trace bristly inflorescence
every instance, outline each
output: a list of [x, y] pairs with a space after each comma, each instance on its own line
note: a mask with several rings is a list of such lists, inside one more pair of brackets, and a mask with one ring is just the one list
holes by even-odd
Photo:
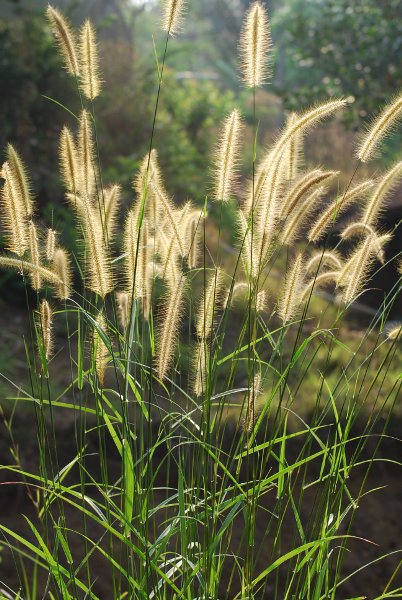
[[225, 202], [230, 199], [233, 189], [233, 185], [235, 181], [239, 158], [238, 158], [240, 146], [240, 137], [242, 126], [240, 112], [235, 108], [227, 118], [224, 123], [220, 141], [216, 151], [215, 167], [214, 172], [214, 196], [216, 200]]
[[252, 4], [246, 14], [241, 34], [240, 47], [242, 78], [246, 86], [253, 88], [257, 88], [267, 81], [269, 76], [270, 66], [271, 37], [267, 11], [263, 4], [258, 1]]
[[361, 140], [357, 150], [357, 157], [363, 162], [367, 162], [372, 159], [384, 138], [402, 117], [402, 95], [398, 95], [391, 103], [386, 106], [382, 112], [373, 122], [373, 123]]
[[60, 11], [49, 4], [46, 13], [61, 52], [64, 59], [66, 68], [71, 75], [78, 77], [80, 74], [78, 55], [76, 46], [77, 46], [74, 33], [68, 21]]
[[169, 35], [173, 36], [180, 32], [182, 26], [184, 13], [186, 6], [186, 0], [163, 0], [163, 11], [162, 30], [165, 31]]

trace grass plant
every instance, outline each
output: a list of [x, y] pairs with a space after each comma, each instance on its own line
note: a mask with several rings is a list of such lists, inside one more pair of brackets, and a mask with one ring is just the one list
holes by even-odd
[[[318, 123], [348, 108], [341, 97], [292, 115], [262, 156], [250, 148], [249, 181], [243, 181], [238, 172], [244, 122], [237, 107], [227, 116], [211, 157], [211, 197], [178, 205], [165, 188], [156, 150], [158, 106], [163, 92], [163, 73], [173, 39], [183, 25], [184, 1], [165, 2], [162, 28], [166, 35], [162, 59], [157, 62], [158, 84], [150, 146], [139, 173], [133, 174], [134, 202], [123, 208], [119, 184], [104, 184], [100, 162], [94, 101], [103, 88], [94, 27], [87, 21], [77, 34], [59, 11], [49, 6], [46, 12], [69, 73], [75, 78], [82, 105], [75, 130], [60, 126], [61, 177], [81, 242], [79, 255], [69, 255], [53, 222], [46, 231], [38, 220], [27, 168], [11, 144], [2, 168], [1, 221], [7, 246], [0, 257], [0, 267], [14, 269], [24, 280], [30, 327], [25, 339], [27, 386], [17, 381], [2, 411], [10, 446], [10, 461], [0, 467], [7, 487], [22, 487], [28, 506], [15, 529], [0, 519], [3, 553], [13, 557], [15, 577], [0, 577], [1, 598], [208, 600], [216, 599], [339, 600], [366, 564], [346, 571], [348, 553], [371, 543], [354, 532], [355, 516], [372, 492], [369, 475], [378, 462], [393, 462], [379, 451], [401, 394], [400, 327], [388, 317], [401, 289], [400, 275], [363, 331], [352, 341], [344, 330], [373, 272], [399, 260], [387, 255], [386, 244], [397, 231], [378, 230], [384, 200], [401, 174], [400, 162], [378, 180], [353, 181], [340, 193], [336, 186], [337, 171], [300, 168], [304, 136]], [[242, 78], [254, 99], [254, 138], [258, 135], [255, 93], [269, 75], [271, 42], [267, 11], [256, 1], [246, 14], [240, 46]], [[37, 458], [36, 468], [26, 468], [13, 434], [13, 414], [24, 403], [33, 408]], [[402, 99], [396, 98], [374, 122], [358, 148], [358, 160], [366, 163], [400, 114]], [[221, 241], [222, 214], [228, 204], [236, 204], [238, 244], [229, 258]], [[402, 587], [397, 585], [401, 563], [396, 562], [375, 600], [402, 597]], [[216, 203], [218, 243], [212, 246], [207, 241], [210, 202]], [[70, 382], [60, 391], [52, 383], [60, 357]], [[60, 419], [70, 424], [69, 451], [62, 453], [59, 432]], [[352, 205], [357, 205], [352, 222], [345, 225], [339, 216]], [[352, 588], [354, 600], [370, 597], [370, 589]], [[379, 553], [374, 561], [384, 561], [390, 556]]]

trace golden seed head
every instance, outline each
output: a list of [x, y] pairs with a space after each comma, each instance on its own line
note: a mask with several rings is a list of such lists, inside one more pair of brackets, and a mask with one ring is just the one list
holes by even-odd
[[398, 95], [391, 103], [386, 106], [380, 114], [373, 122], [371, 126], [361, 140], [357, 150], [357, 157], [363, 162], [367, 162], [373, 157], [384, 138], [392, 129], [395, 124], [402, 118], [402, 95]]
[[57, 236], [58, 235], [56, 231], [50, 228], [47, 230], [46, 245], [46, 259], [49, 261], [53, 261], [55, 252]]
[[82, 196], [91, 199], [95, 188], [95, 168], [94, 155], [95, 157], [92, 132], [91, 115], [85, 110], [83, 110], [80, 117], [78, 139], [78, 158], [79, 162], [78, 181], [78, 190]]
[[397, 340], [400, 342], [402, 341], [402, 323], [398, 325], [389, 329], [387, 333], [387, 338], [392, 341]]
[[53, 269], [60, 282], [56, 284], [56, 294], [59, 299], [64, 300], [70, 297], [72, 292], [72, 278], [70, 262], [68, 254], [66, 250], [60, 247], [55, 250], [53, 261]]
[[261, 2], [257, 1], [252, 4], [246, 13], [241, 34], [240, 45], [240, 49], [242, 73], [243, 80], [248, 87], [253, 88], [259, 87], [268, 79], [270, 67], [269, 55], [272, 46], [270, 30], [267, 11]]
[[163, 0], [163, 13], [162, 30], [167, 32], [169, 35], [173, 36], [180, 32], [182, 26], [185, 8], [186, 8], [186, 4], [185, 0]]
[[359, 198], [363, 197], [372, 187], [374, 183], [372, 180], [367, 180], [357, 185], [350, 190], [346, 191], [327, 207], [319, 217], [308, 233], [308, 238], [310, 242], [316, 242], [320, 240], [343, 212], [355, 201]]
[[223, 271], [219, 266], [211, 275], [207, 286], [199, 307], [198, 316], [196, 324], [196, 328], [197, 336], [202, 339], [206, 339], [209, 338], [212, 332], [215, 313], [218, 305], [221, 301], [224, 280], [223, 279]]
[[220, 141], [216, 152], [216, 156], [214, 168], [214, 196], [216, 200], [226, 202], [230, 200], [233, 187], [235, 181], [238, 162], [239, 147], [241, 128], [241, 119], [239, 110], [235, 109], [226, 119], [224, 123]]
[[99, 215], [89, 203], [84, 203], [83, 209], [80, 215], [84, 230], [86, 247], [88, 253], [87, 264], [88, 277], [85, 283], [88, 288], [103, 298], [114, 288], [110, 258], [107, 247], [105, 243], [104, 233]]
[[31, 218], [34, 212], [34, 203], [31, 191], [31, 185], [27, 173], [26, 168], [19, 154], [11, 144], [7, 144], [7, 158], [11, 173], [14, 180], [17, 192], [24, 207], [25, 213], [27, 218]]
[[92, 101], [100, 94], [101, 84], [99, 66], [99, 58], [95, 32], [90, 21], [86, 20], [81, 29], [80, 34], [80, 56], [81, 78], [81, 86], [84, 94], [88, 99]]
[[98, 328], [94, 328], [93, 333], [93, 349], [97, 376], [100, 387], [104, 387], [104, 381], [105, 373], [110, 357], [110, 353], [108, 348], [101, 336], [99, 330], [101, 331], [103, 335], [107, 335], [106, 321], [102, 311], [100, 311], [96, 319], [96, 323]]
[[5, 181], [0, 198], [2, 207], [1, 216], [7, 244], [6, 249], [20, 256], [23, 256], [28, 246], [28, 234], [25, 208], [17, 182], [11, 169], [7, 161], [2, 165], [1, 176]]
[[194, 370], [195, 374], [193, 386], [194, 393], [196, 397], [200, 397], [204, 392], [206, 388], [207, 383], [209, 360], [209, 351], [207, 342], [205, 340], [201, 340], [197, 342], [197, 343], [194, 355]]
[[369, 225], [375, 225], [382, 211], [384, 203], [395, 188], [395, 187], [402, 177], [402, 161], [396, 164], [387, 172], [380, 179], [362, 214], [362, 221]]
[[156, 369], [159, 378], [162, 379], [166, 376], [171, 366], [177, 341], [183, 309], [185, 289], [186, 285], [185, 279], [181, 275], [174, 289], [170, 290], [164, 304], [163, 314], [160, 323], [157, 338], [157, 350]]
[[293, 318], [297, 312], [302, 300], [304, 278], [303, 275], [303, 258], [302, 254], [298, 254], [294, 261], [293, 266], [289, 268], [286, 274], [285, 283], [278, 306], [278, 310], [277, 311], [284, 324], [289, 323]]
[[119, 320], [122, 328], [125, 329], [128, 327], [130, 318], [130, 297], [129, 293], [125, 292], [117, 292], [116, 295], [116, 300], [118, 312]]
[[[40, 267], [41, 262], [39, 248], [37, 231], [36, 227], [33, 222], [30, 222], [28, 227], [29, 235], [29, 246], [30, 262], [36, 267]], [[42, 282], [39, 269], [36, 269], [30, 273], [31, 284], [34, 290], [38, 291], [41, 288]]]
[[80, 188], [80, 175], [78, 151], [72, 134], [68, 127], [64, 126], [61, 133], [59, 149], [61, 170], [63, 181], [67, 190], [73, 194], [76, 194]]
[[70, 25], [66, 19], [59, 10], [53, 7], [49, 4], [47, 8], [46, 14], [49, 21], [55, 37], [59, 45], [60, 50], [65, 62], [65, 67], [71, 75], [79, 76], [79, 65], [77, 57], [75, 37]]
[[49, 303], [46, 299], [43, 299], [40, 304], [38, 314], [38, 328], [42, 336], [43, 347], [46, 359], [49, 360], [53, 350], [53, 329], [52, 325], [53, 319], [53, 312], [51, 307]]

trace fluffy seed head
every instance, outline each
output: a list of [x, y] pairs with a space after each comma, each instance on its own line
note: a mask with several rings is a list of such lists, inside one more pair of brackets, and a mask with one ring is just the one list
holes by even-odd
[[379, 251], [379, 237], [375, 235], [368, 235], [365, 239], [351, 255], [341, 272], [338, 281], [338, 286], [344, 288], [343, 299], [345, 303], [351, 303], [360, 294], [363, 289], [371, 267]]
[[288, 271], [286, 275], [284, 288], [279, 302], [277, 311], [284, 324], [289, 323], [295, 315], [298, 309], [302, 299], [303, 287], [303, 259], [302, 254], [298, 254], [292, 267]]
[[65, 125], [61, 133], [59, 150], [60, 156], [60, 162], [62, 177], [67, 190], [73, 194], [76, 194], [80, 188], [80, 174], [78, 152], [71, 132]]
[[[292, 136], [288, 143], [284, 152], [282, 160], [285, 171], [285, 178], [291, 181], [296, 178], [301, 160], [303, 136], [299, 133]], [[291, 113], [287, 121], [287, 127], [291, 128], [297, 121], [297, 113]]]
[[199, 251], [199, 243], [200, 221], [204, 215], [198, 211], [194, 211], [194, 213], [189, 215], [186, 225], [186, 235], [188, 251], [188, 265], [189, 269], [194, 269], [197, 267]]
[[6, 256], [0, 256], [0, 267], [12, 269], [22, 274], [27, 273], [29, 274], [37, 271], [43, 280], [57, 287], [64, 285], [64, 283], [57, 272], [44, 267], [35, 265], [29, 261]]
[[151, 242], [149, 236], [149, 230], [147, 221], [143, 219], [141, 230], [139, 230], [138, 214], [135, 209], [131, 209], [128, 214], [126, 221], [124, 232], [124, 249], [126, 254], [125, 265], [125, 286], [130, 295], [134, 293], [134, 298], [141, 298], [144, 304], [150, 291], [149, 272], [148, 266], [151, 259]]
[[79, 160], [79, 178], [78, 176], [79, 185], [78, 189], [82, 195], [91, 200], [95, 185], [94, 149], [93, 144], [91, 121], [89, 113], [85, 110], [83, 110], [80, 117], [79, 130], [78, 158]]
[[169, 199], [162, 189], [157, 186], [155, 182], [151, 181], [150, 184], [151, 189], [155, 194], [156, 201], [163, 210], [166, 218], [171, 228], [172, 233], [174, 233], [181, 256], [185, 256], [186, 252], [184, 242], [184, 237], [182, 233], [179, 229], [177, 223], [175, 212]]
[[355, 222], [357, 223], [352, 223], [348, 226], [345, 229], [341, 234], [341, 239], [348, 239], [355, 236], [362, 237], [371, 236], [373, 240], [373, 245], [377, 247], [377, 257], [383, 265], [385, 261], [385, 254], [384, 256], [383, 246], [392, 238], [392, 234], [388, 233], [380, 235], [369, 225], [365, 223], [359, 222]]
[[109, 187], [104, 190], [104, 217], [106, 233], [106, 236], [108, 244], [112, 241], [115, 233], [116, 225], [116, 221], [120, 203], [121, 189], [119, 185], [114, 185]]
[[[30, 222], [28, 228], [29, 250], [30, 258], [30, 262], [36, 267], [40, 267], [40, 257], [38, 239], [36, 227], [33, 222]], [[42, 282], [39, 269], [37, 268], [30, 273], [31, 283], [34, 290], [38, 291], [41, 287]]]
[[53, 261], [55, 252], [56, 245], [57, 233], [56, 231], [50, 228], [47, 230], [46, 243], [46, 259], [49, 261]]
[[265, 290], [261, 290], [257, 293], [256, 300], [256, 309], [257, 313], [263, 312], [265, 310], [266, 304], [266, 292]]
[[392, 341], [396, 340], [401, 341], [402, 341], [402, 324], [400, 324], [395, 327], [388, 330], [387, 334], [387, 338]]
[[81, 29], [80, 34], [80, 56], [81, 78], [81, 86], [84, 94], [89, 100], [93, 101], [100, 93], [101, 83], [99, 71], [99, 61], [98, 50], [96, 40], [96, 34], [90, 21], [86, 20]]
[[315, 190], [302, 202], [295, 208], [292, 211], [286, 220], [283, 227], [281, 238], [283, 244], [290, 245], [299, 237], [301, 230], [314, 213], [317, 204], [320, 200], [324, 192], [324, 187], [322, 186]]
[[368, 162], [373, 156], [384, 138], [402, 117], [402, 95], [399, 95], [388, 105], [384, 109], [374, 121], [372, 125], [368, 130], [366, 134], [362, 139], [357, 151], [357, 157], [363, 162]]
[[218, 267], [212, 274], [200, 304], [196, 326], [197, 336], [202, 339], [207, 339], [211, 335], [213, 326], [213, 321], [217, 305], [221, 299], [221, 294], [223, 290], [223, 274], [222, 269]]
[[240, 48], [242, 75], [243, 80], [248, 87], [255, 88], [260, 86], [265, 83], [269, 75], [269, 55], [272, 45], [267, 10], [258, 0], [252, 4], [246, 13], [241, 34], [240, 44]]
[[339, 175], [339, 172], [331, 171], [323, 171], [316, 169], [302, 175], [294, 184], [290, 189], [281, 203], [280, 217], [286, 218], [310, 189], [322, 182]]
[[73, 32], [69, 23], [59, 10], [53, 7], [49, 3], [46, 13], [56, 39], [59, 45], [60, 50], [65, 62], [65, 66], [69, 73], [75, 76], [79, 76], [79, 66], [76, 49], [76, 44]]
[[184, 300], [185, 286], [185, 281], [184, 277], [180, 277], [175, 287], [168, 295], [164, 304], [164, 312], [163, 317], [160, 322], [159, 330], [157, 338], [157, 356], [156, 367], [159, 378], [163, 379], [169, 371], [171, 365], [175, 350], [182, 314]]
[[375, 225], [381, 213], [383, 205], [387, 198], [393, 190], [402, 176], [402, 162], [399, 162], [390, 169], [380, 180], [368, 202], [365, 208], [362, 216], [362, 220], [369, 225]]
[[308, 236], [309, 241], [316, 242], [323, 237], [332, 224], [336, 221], [340, 214], [344, 212], [350, 204], [358, 198], [364, 196], [373, 185], [373, 180], [367, 180], [341, 195], [332, 203], [328, 207], [321, 215], [310, 230]]
[[128, 327], [130, 318], [130, 295], [126, 292], [117, 292], [116, 295], [116, 300], [119, 319], [122, 328], [125, 329]]
[[64, 300], [70, 297], [72, 292], [72, 278], [70, 262], [68, 254], [66, 250], [60, 247], [55, 250], [53, 261], [53, 266], [54, 272], [57, 277], [58, 281], [56, 284], [56, 294], [59, 299]]
[[316, 291], [319, 288], [329, 284], [337, 284], [339, 279], [340, 271], [328, 271], [321, 274], [314, 278], [304, 287], [302, 292], [301, 299], [305, 300], [310, 294], [313, 287]]
[[193, 386], [194, 394], [198, 397], [202, 396], [206, 388], [208, 372], [209, 360], [209, 351], [206, 340], [200, 340], [197, 344], [195, 352], [194, 365], [195, 377]]
[[88, 275], [86, 282], [87, 287], [103, 298], [113, 289], [113, 283], [110, 259], [105, 243], [102, 225], [99, 216], [91, 205], [84, 203], [83, 209], [80, 213], [80, 217], [84, 229], [86, 246], [88, 253], [87, 265]]
[[28, 234], [26, 224], [25, 207], [17, 184], [9, 165], [6, 161], [2, 167], [0, 175], [5, 181], [1, 194], [1, 198], [2, 212], [1, 216], [2, 222], [5, 232], [7, 246], [7, 250], [20, 256], [23, 256], [28, 246]]
[[245, 431], [249, 434], [251, 434], [254, 426], [256, 413], [256, 403], [259, 396], [261, 392], [261, 376], [260, 372], [257, 372], [254, 377], [250, 387], [247, 400], [246, 413], [245, 417], [243, 420], [243, 424]]
[[29, 181], [25, 166], [19, 155], [15, 149], [11, 144], [8, 144], [7, 149], [7, 158], [10, 169], [20, 196], [25, 209], [25, 215], [29, 218], [34, 214], [34, 204]]
[[52, 330], [53, 314], [51, 307], [46, 299], [43, 299], [40, 304], [38, 313], [38, 328], [42, 335], [43, 348], [45, 354], [46, 360], [49, 360], [53, 350], [53, 334]]
[[216, 153], [216, 157], [214, 171], [214, 195], [216, 200], [225, 202], [230, 199], [234, 182], [236, 177], [236, 171], [238, 162], [240, 135], [242, 127], [240, 113], [236, 108], [225, 120], [221, 137]]
[[317, 269], [321, 270], [327, 267], [337, 270], [341, 270], [343, 264], [342, 260], [340, 256], [335, 250], [329, 251], [324, 251], [320, 250], [314, 253], [306, 265], [305, 269], [306, 273], [313, 273], [317, 272]]
[[[104, 342], [98, 330], [94, 328], [93, 335], [93, 348], [95, 361], [96, 373], [100, 387], [103, 387], [105, 372], [109, 359], [110, 354], [108, 348]], [[107, 333], [106, 322], [103, 313], [101, 312], [97, 315], [96, 321], [97, 325], [102, 332], [106, 335]]]
[[185, 0], [163, 0], [163, 12], [162, 31], [166, 31], [169, 35], [173, 36], [180, 32], [182, 26], [185, 8]]

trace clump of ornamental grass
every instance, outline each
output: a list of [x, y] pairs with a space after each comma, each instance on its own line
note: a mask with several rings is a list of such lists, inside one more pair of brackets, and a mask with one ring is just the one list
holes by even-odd
[[[246, 178], [238, 172], [247, 127], [235, 105], [223, 123], [211, 157], [213, 200], [220, 202], [221, 216], [231, 204], [236, 206], [236, 243], [231, 261], [226, 261], [224, 244], [212, 249], [206, 241], [208, 205], [199, 198], [178, 202], [166, 187], [153, 137], [128, 190], [104, 179], [99, 163], [92, 103], [102, 91], [95, 28], [87, 20], [77, 34], [58, 10], [49, 6], [46, 12], [69, 73], [75, 77], [83, 105], [75, 127], [60, 127], [59, 159], [66, 205], [74, 214], [80, 251], [73, 257], [63, 245], [63, 233], [38, 216], [27, 167], [13, 146], [8, 145], [1, 173], [1, 222], [5, 245], [0, 266], [18, 272], [35, 293], [24, 295], [30, 311], [34, 302], [31, 334], [25, 341], [30, 388], [18, 381], [18, 405], [30, 402], [35, 410], [39, 458], [38, 472], [23, 469], [12, 435], [12, 481], [19, 474], [36, 517], [25, 518], [27, 537], [0, 523], [5, 547], [19, 556], [24, 597], [102, 598], [108, 593], [97, 583], [110, 581], [113, 598], [171, 598], [307, 598], [342, 597], [345, 578], [341, 569], [357, 506], [364, 504], [365, 484], [378, 459], [374, 451], [366, 461], [367, 439], [379, 439], [377, 414], [388, 421], [401, 386], [394, 366], [401, 338], [400, 325], [388, 326], [390, 310], [401, 288], [397, 280], [356, 347], [345, 335], [341, 318], [361, 301], [375, 267], [390, 260], [387, 249], [392, 234], [381, 230], [381, 214], [402, 173], [399, 161], [375, 181], [350, 182], [342, 193], [336, 190], [337, 171], [309, 165], [303, 155], [304, 140], [313, 127], [348, 107], [346, 99], [331, 99], [291, 115], [261, 157], [256, 143]], [[242, 80], [253, 95], [269, 76], [271, 41], [267, 11], [261, 2], [253, 2], [246, 13], [240, 43]], [[361, 142], [357, 158], [366, 163], [401, 116], [400, 97], [383, 110]], [[164, 92], [162, 81], [169, 39], [181, 29], [185, 1], [167, 0], [163, 3], [165, 43], [155, 110]], [[67, 464], [58, 452], [56, 416], [71, 415], [72, 433]], [[349, 484], [364, 464], [370, 464], [361, 487]], [[69, 379], [59, 394], [62, 359]], [[83, 527], [74, 529], [68, 515], [74, 511]], [[79, 554], [71, 541], [73, 535], [82, 542]], [[333, 368], [335, 352], [343, 352], [339, 365]], [[44, 569], [44, 589], [36, 573]], [[362, 434], [355, 433], [364, 415]], [[371, 401], [372, 413], [362, 413]]]

